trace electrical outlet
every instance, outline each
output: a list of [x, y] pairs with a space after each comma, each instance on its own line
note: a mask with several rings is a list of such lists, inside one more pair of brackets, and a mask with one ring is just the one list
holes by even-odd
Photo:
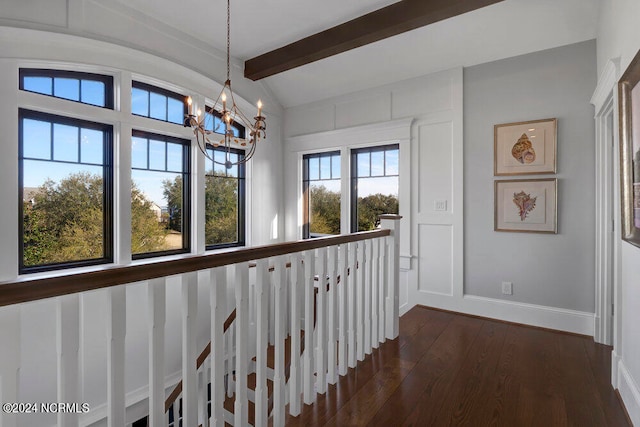
[[512, 282], [502, 282], [502, 294], [507, 295], [512, 295], [513, 293]]

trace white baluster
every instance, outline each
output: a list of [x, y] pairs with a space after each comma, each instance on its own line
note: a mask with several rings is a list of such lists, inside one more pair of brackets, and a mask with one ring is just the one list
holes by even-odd
[[365, 274], [364, 249], [364, 242], [360, 240], [357, 244], [357, 260], [358, 270], [356, 285], [356, 353], [358, 361], [363, 361], [365, 356], [364, 327], [364, 317], [365, 294], [364, 290]]
[[212, 270], [212, 276], [210, 292], [211, 318], [211, 356], [212, 363], [210, 383], [211, 383], [211, 415], [210, 426], [224, 426], [224, 413], [223, 404], [225, 397], [224, 384], [225, 370], [224, 372], [225, 356], [223, 342], [224, 338], [223, 331], [226, 314], [226, 267], [219, 267]]
[[327, 256], [327, 247], [318, 248], [317, 264], [318, 278], [317, 284], [316, 325], [317, 336], [316, 339], [316, 369], [317, 375], [316, 379], [317, 383], [317, 393], [325, 394], [327, 386], [326, 381], [327, 357], [326, 353], [327, 337]]
[[120, 427], [125, 424], [125, 345], [126, 323], [126, 291], [125, 286], [118, 286], [110, 288], [107, 292], [108, 305], [107, 340], [107, 407], [108, 405], [107, 422], [109, 427]]
[[314, 286], [315, 264], [315, 250], [309, 250], [304, 252], [304, 265], [305, 269], [304, 292], [304, 324], [305, 336], [304, 363], [304, 375], [303, 379], [304, 395], [304, 403], [309, 404], [313, 403], [315, 399], [314, 384], [314, 368], [313, 345], [314, 323]]
[[387, 306], [386, 311], [387, 320], [386, 325], [386, 337], [390, 339], [395, 339], [399, 333], [399, 245], [400, 223], [401, 216], [397, 215], [385, 215], [381, 217], [381, 224], [382, 228], [391, 229], [391, 235], [387, 237], [388, 247], [388, 257], [387, 261], [388, 267], [388, 282], [387, 286], [388, 294], [386, 302]]
[[[19, 382], [21, 327], [19, 304], [0, 308], [0, 323], [3, 327], [0, 330], [0, 359], [3, 363], [0, 363], [0, 403], [15, 402], [19, 402], [18, 386]], [[0, 425], [4, 427], [13, 427], [17, 426], [17, 419], [16, 414], [0, 411]]]
[[159, 278], [148, 281], [148, 311], [149, 317], [148, 321], [149, 351], [149, 425], [161, 425], [162, 421], [165, 417], [165, 380], [164, 371], [165, 337], [166, 307], [166, 283], [165, 278]]
[[338, 358], [339, 374], [342, 376], [346, 375], [348, 369], [347, 364], [347, 349], [348, 345], [347, 340], [348, 332], [347, 330], [348, 326], [347, 322], [348, 304], [349, 272], [349, 257], [348, 244], [342, 244], [339, 249], [340, 265], [340, 280], [338, 296], [339, 306], [338, 308], [339, 316], [339, 333]]
[[299, 254], [295, 253], [290, 256], [290, 264], [291, 264], [289, 277], [290, 285], [290, 311], [291, 357], [289, 384], [289, 411], [292, 416], [296, 416], [300, 414], [301, 407], [300, 400], [300, 296], [300, 288], [303, 284], [303, 267], [300, 259]]
[[[79, 294], [57, 297], [57, 326], [56, 330], [57, 336], [57, 396], [58, 402], [80, 402], [78, 386], [79, 382], [79, 338], [80, 334], [79, 301]], [[79, 421], [77, 413], [66, 413], [62, 411], [57, 414], [58, 425], [71, 426], [77, 426]]]
[[236, 264], [236, 279], [235, 283], [236, 297], [236, 345], [235, 347], [236, 369], [234, 417], [234, 425], [239, 426], [246, 426], [248, 423], [248, 399], [247, 386], [248, 364], [248, 334], [249, 336], [248, 319], [249, 315], [248, 311], [249, 267], [248, 263]]
[[285, 380], [285, 341], [286, 337], [285, 330], [286, 296], [284, 283], [286, 279], [285, 263], [282, 257], [278, 257], [274, 259], [273, 288], [275, 296], [275, 338], [276, 340], [274, 352], [274, 385], [273, 426], [284, 426], [285, 422]]
[[206, 425], [208, 420], [207, 407], [207, 381], [206, 372], [204, 364], [197, 370], [198, 388], [198, 426], [202, 425]]
[[182, 394], [182, 414], [184, 426], [196, 426], [198, 417], [197, 408], [197, 384], [196, 361], [197, 357], [196, 340], [197, 298], [197, 289], [198, 281], [197, 272], [190, 272], [182, 275], [182, 379], [183, 383]]
[[338, 262], [337, 255], [337, 246], [330, 246], [328, 249], [328, 260], [327, 265], [329, 280], [329, 285], [327, 309], [328, 319], [328, 338], [327, 353], [327, 369], [328, 375], [327, 379], [330, 384], [335, 384], [337, 381], [337, 328], [336, 322], [337, 318], [337, 294], [338, 290], [337, 277], [337, 266]]
[[348, 323], [348, 368], [355, 368], [357, 362], [356, 351], [356, 318], [357, 310], [356, 295], [357, 279], [359, 272], [356, 267], [357, 259], [357, 247], [355, 242], [348, 243], [348, 253], [353, 255], [348, 256], [350, 261], [349, 266], [350, 273], [348, 283], [348, 301], [347, 305]]
[[379, 239], [376, 238], [371, 241], [372, 246], [371, 269], [371, 302], [372, 306], [371, 313], [371, 343], [374, 348], [379, 348], [379, 331], [378, 333], [379, 321], [378, 317], [379, 309], [379, 288], [380, 284], [379, 275]]
[[379, 290], [379, 305], [380, 307], [378, 331], [379, 335], [379, 342], [383, 344], [386, 340], [386, 315], [387, 309], [386, 304], [388, 276], [388, 256], [387, 241], [385, 237], [379, 239], [380, 241], [380, 252], [379, 275], [380, 279]]
[[270, 287], [269, 278], [269, 265], [266, 259], [261, 259], [257, 261], [256, 270], [256, 325], [257, 329], [256, 346], [256, 378], [255, 401], [255, 426], [267, 426], [268, 414], [267, 365], [268, 329], [268, 299], [270, 294], [268, 288]]
[[178, 397], [174, 402], [172, 406], [173, 410], [173, 427], [178, 427], [180, 424], [179, 419], [180, 421], [180, 404], [183, 398], [179, 397]]
[[372, 345], [371, 330], [372, 332], [371, 321], [372, 313], [371, 315], [372, 287], [372, 265], [371, 261], [372, 257], [371, 239], [360, 242], [364, 244], [364, 252], [363, 256], [364, 270], [365, 274], [363, 284], [364, 282], [364, 352], [367, 354], [371, 354]]

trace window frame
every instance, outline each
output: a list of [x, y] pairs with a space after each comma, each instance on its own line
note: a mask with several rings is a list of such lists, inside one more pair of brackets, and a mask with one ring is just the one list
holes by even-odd
[[[238, 181], [238, 194], [237, 198], [238, 204], [238, 227], [237, 232], [238, 238], [236, 242], [223, 243], [217, 244], [207, 244], [206, 229], [203, 237], [206, 251], [236, 247], [241, 247], [246, 245], [246, 181], [246, 163], [238, 163], [238, 177], [223, 177], [226, 179], [234, 179]], [[215, 147], [207, 143], [207, 150], [219, 151], [225, 153], [227, 149], [223, 146]], [[234, 148], [229, 148], [230, 152], [240, 155], [244, 158], [245, 154], [245, 150]], [[206, 191], [206, 179], [215, 176], [207, 174], [205, 169], [205, 193]], [[205, 225], [207, 216], [206, 207], [206, 193], [205, 196]]]
[[[146, 83], [136, 80], [131, 80], [131, 89], [138, 89], [146, 91], [148, 94], [147, 111], [147, 115], [138, 114], [131, 111], [132, 116], [148, 118], [148, 119], [155, 120], [160, 122], [173, 124], [183, 126], [185, 125], [186, 116], [188, 113], [188, 104], [187, 102], [188, 96], [183, 95], [164, 88]], [[167, 120], [155, 118], [150, 116], [151, 108], [151, 103], [150, 96], [152, 92], [167, 97]], [[183, 116], [181, 122], [178, 123], [168, 120], [168, 99], [170, 98], [181, 101], [183, 105]], [[131, 101], [131, 107], [133, 107], [133, 101]]]
[[[233, 122], [230, 127], [237, 129], [239, 134], [237, 138], [246, 139], [246, 128], [242, 125], [237, 122]], [[222, 114], [209, 105], [205, 105], [205, 112], [210, 114], [222, 121]], [[224, 135], [224, 132], [215, 132], [215, 118], [214, 120], [213, 127], [211, 131], [217, 134]], [[206, 116], [204, 121], [206, 122]]]
[[[114, 259], [114, 240], [115, 236], [114, 217], [114, 201], [115, 195], [114, 188], [114, 130], [112, 125], [86, 120], [37, 111], [24, 108], [18, 108], [18, 220], [19, 224], [18, 231], [18, 274], [26, 274], [113, 263]], [[45, 121], [51, 124], [71, 125], [86, 128], [99, 130], [104, 133], [103, 146], [103, 257], [94, 259], [44, 264], [33, 266], [25, 266], [24, 261], [24, 156], [24, 126], [23, 121], [27, 119]], [[47, 160], [51, 162], [68, 163], [63, 161]]]
[[[310, 183], [318, 181], [334, 180], [337, 178], [333, 178], [333, 167], [330, 167], [330, 178], [326, 179], [321, 178], [312, 180], [309, 177], [309, 160], [315, 158], [330, 157], [330, 164], [332, 165], [331, 157], [338, 156], [342, 162], [341, 150], [333, 150], [331, 151], [318, 152], [303, 154], [302, 157], [302, 208], [302, 238], [307, 239], [321, 237], [321, 235], [313, 235], [310, 231]], [[341, 206], [340, 212], [342, 216], [342, 206]], [[342, 176], [339, 177], [340, 181], [342, 182]], [[342, 205], [342, 197], [341, 199], [341, 205]]]
[[[133, 129], [131, 133], [131, 137], [137, 137], [162, 141], [166, 143], [168, 142], [182, 144], [182, 164], [183, 172], [181, 173], [183, 186], [182, 191], [183, 196], [182, 221], [182, 248], [162, 251], [156, 251], [137, 254], [130, 253], [133, 260], [145, 259], [171, 255], [182, 254], [191, 252], [191, 235], [192, 223], [191, 213], [192, 209], [191, 204], [191, 163], [190, 159], [191, 147], [191, 141], [179, 138], [141, 130]], [[145, 170], [153, 172], [161, 172], [160, 170], [154, 169], [150, 169], [147, 164], [147, 169], [137, 168], [131, 166], [131, 170]], [[168, 153], [165, 151], [165, 163], [166, 165]], [[149, 155], [149, 146], [147, 146], [147, 160]]]
[[[350, 213], [350, 228], [352, 233], [358, 232], [358, 218], [357, 201], [358, 197], [357, 188], [357, 183], [359, 178], [368, 178], [366, 177], [358, 177], [358, 172], [357, 157], [359, 153], [369, 152], [369, 153], [390, 151], [396, 149], [398, 150], [398, 162], [400, 162], [400, 143], [395, 143], [393, 144], [389, 144], [355, 148], [350, 149], [350, 201], [349, 205]], [[383, 175], [371, 175], [371, 158], [370, 156], [369, 167], [369, 178], [390, 177], [400, 177], [400, 163], [398, 166], [398, 174], [388, 175], [386, 172], [386, 160], [383, 165]], [[400, 194], [400, 187], [398, 182], [398, 201]]]
[[[19, 67], [19, 90], [66, 101], [73, 102], [85, 105], [112, 110], [114, 109], [114, 78], [110, 75], [98, 74], [94, 73], [55, 69], [33, 68], [27, 68]], [[55, 78], [69, 78], [76, 79], [80, 81], [85, 80], [102, 82], [105, 86], [105, 105], [103, 106], [69, 99], [53, 95], [53, 86], [51, 95], [29, 90], [24, 88], [24, 77], [43, 77], [52, 79], [52, 86]], [[81, 100], [81, 84], [79, 96]]]

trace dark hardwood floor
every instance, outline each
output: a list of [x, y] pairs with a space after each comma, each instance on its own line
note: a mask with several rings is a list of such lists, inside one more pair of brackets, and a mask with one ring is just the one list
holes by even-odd
[[623, 409], [610, 384], [610, 347], [595, 344], [591, 338], [567, 334], [418, 307], [401, 317], [399, 338], [385, 343], [356, 368], [352, 369], [312, 405], [305, 405], [300, 416], [287, 418], [287, 426], [336, 426], [359, 425], [384, 426], [555, 426], [630, 426]]

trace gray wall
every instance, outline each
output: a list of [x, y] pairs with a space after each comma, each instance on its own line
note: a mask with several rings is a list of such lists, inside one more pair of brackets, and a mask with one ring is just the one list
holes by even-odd
[[[475, 66], [464, 69], [464, 166], [465, 294], [589, 312], [594, 312], [594, 241], [595, 237], [594, 188], [594, 111], [589, 102], [596, 84], [596, 41], [585, 42]], [[493, 177], [493, 125], [497, 124], [548, 118], [558, 118], [557, 161], [558, 194], [558, 235], [544, 234], [497, 232], [493, 231], [494, 199], [494, 180], [512, 177]], [[513, 296], [501, 295], [501, 281], [513, 281]], [[548, 178], [552, 175], [525, 175], [512, 178]]]

